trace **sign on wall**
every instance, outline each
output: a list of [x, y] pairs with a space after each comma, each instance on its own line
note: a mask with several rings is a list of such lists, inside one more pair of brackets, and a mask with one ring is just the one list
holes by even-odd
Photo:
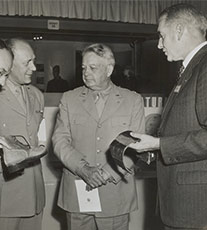
[[166, 100], [166, 98], [161, 95], [151, 94], [144, 94], [141, 96], [143, 96], [145, 111], [145, 132], [150, 135], [156, 135], [156, 132], [158, 127], [160, 123], [161, 115], [162, 110]]

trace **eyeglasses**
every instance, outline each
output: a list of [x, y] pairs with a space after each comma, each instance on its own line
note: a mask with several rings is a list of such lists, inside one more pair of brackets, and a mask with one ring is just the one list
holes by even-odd
[[4, 77], [2, 76], [8, 77], [8, 76], [10, 72], [11, 71], [6, 71], [5, 69], [1, 69], [0, 72], [0, 77]]

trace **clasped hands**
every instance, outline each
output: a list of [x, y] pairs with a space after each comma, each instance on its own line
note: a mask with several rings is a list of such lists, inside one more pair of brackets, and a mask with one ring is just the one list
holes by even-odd
[[85, 164], [84, 166], [77, 171], [77, 175], [87, 184], [86, 190], [87, 188], [88, 191], [106, 184], [110, 181], [110, 177], [111, 177], [109, 173], [104, 170], [101, 165], [93, 166], [88, 165], [90, 164]]

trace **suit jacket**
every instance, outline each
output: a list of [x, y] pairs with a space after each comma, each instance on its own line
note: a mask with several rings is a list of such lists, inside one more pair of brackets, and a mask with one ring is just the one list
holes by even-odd
[[163, 222], [167, 225], [181, 228], [199, 228], [207, 226], [207, 138], [207, 52], [207, 46], [204, 46], [191, 60], [178, 83], [179, 86], [173, 90], [163, 111], [159, 134], [161, 138], [161, 156], [157, 162], [158, 188], [161, 215]]
[[[134, 92], [113, 85], [109, 95], [102, 115], [99, 120], [98, 115], [92, 94], [92, 91], [85, 87], [80, 87], [74, 90], [64, 93], [60, 105], [60, 110], [58, 115], [54, 132], [52, 139], [55, 153], [65, 166], [63, 173], [60, 187], [58, 203], [60, 207], [71, 212], [80, 212], [76, 193], [75, 180], [80, 179], [75, 173], [81, 159], [85, 159], [90, 165], [95, 166], [99, 163], [106, 166], [115, 179], [120, 178], [119, 169], [117, 170], [110, 158], [110, 154], [108, 150], [110, 143], [115, 139], [118, 134], [124, 131], [129, 130], [144, 132], [144, 108], [141, 96]], [[137, 197], [134, 176], [128, 174], [123, 178], [117, 184], [109, 183], [105, 186], [98, 188], [102, 208], [102, 212], [96, 214], [96, 216], [103, 217], [120, 215], [137, 209]]]
[[[42, 211], [45, 204], [45, 192], [42, 171], [42, 167], [40, 161], [37, 161], [33, 166], [26, 168], [23, 173], [9, 180], [5, 180], [1, 166], [0, 169], [0, 217], [14, 217], [31, 216]], [[38, 89], [31, 85], [23, 87], [25, 88], [26, 113], [21, 107], [18, 101], [6, 85], [0, 93], [0, 136], [15, 135], [21, 135], [26, 138], [30, 145], [34, 146], [38, 146], [38, 139], [37, 135], [40, 123], [43, 117], [44, 101], [42, 93]]]

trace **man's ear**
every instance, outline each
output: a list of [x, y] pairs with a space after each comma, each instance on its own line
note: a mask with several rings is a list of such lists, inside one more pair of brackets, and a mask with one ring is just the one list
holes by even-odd
[[107, 77], [110, 77], [113, 71], [114, 67], [113, 65], [109, 64], [107, 67]]
[[178, 40], [181, 40], [181, 38], [184, 32], [184, 26], [181, 24], [177, 24], [176, 27], [176, 33]]

